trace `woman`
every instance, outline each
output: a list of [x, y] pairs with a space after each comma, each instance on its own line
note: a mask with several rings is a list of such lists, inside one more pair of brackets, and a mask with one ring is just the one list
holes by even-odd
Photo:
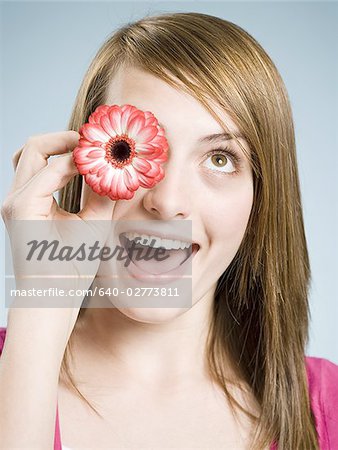
[[[286, 449], [325, 449], [338, 447], [336, 427], [338, 397], [337, 386], [338, 367], [326, 359], [305, 357], [309, 317], [308, 295], [310, 271], [303, 221], [292, 117], [286, 89], [274, 64], [257, 42], [241, 28], [220, 18], [198, 13], [176, 13], [148, 17], [119, 29], [101, 47], [85, 76], [76, 100], [69, 126], [71, 131], [32, 137], [14, 157], [16, 172], [12, 189], [2, 209], [3, 219], [75, 219], [192, 221], [192, 238], [200, 247], [192, 262], [192, 304], [190, 308], [114, 308], [114, 298], [107, 298], [107, 308], [88, 307], [54, 309], [10, 309], [0, 377], [0, 395], [1, 438], [5, 448], [16, 445], [43, 449], [52, 447], [56, 419], [54, 448], [61, 449], [60, 430], [63, 444], [71, 448], [203, 448], [266, 449], [273, 448]], [[114, 201], [96, 194], [84, 183], [73, 162], [71, 150], [77, 145], [79, 129], [97, 107], [104, 104], [133, 105], [141, 109], [152, 111], [164, 126], [170, 149], [170, 156], [165, 166], [166, 177], [151, 189], [139, 188], [132, 199]], [[62, 188], [59, 207], [52, 199], [52, 193]], [[46, 166], [50, 154], [64, 154]]]

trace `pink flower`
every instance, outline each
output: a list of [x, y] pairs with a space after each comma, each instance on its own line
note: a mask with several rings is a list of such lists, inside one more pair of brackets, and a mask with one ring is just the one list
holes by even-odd
[[151, 188], [164, 178], [164, 170], [161, 164], [167, 160], [168, 144], [164, 134], [164, 129], [160, 127], [154, 114], [148, 111], [142, 111], [131, 105], [126, 104], [121, 107], [117, 105], [100, 105], [90, 116], [88, 120], [79, 130], [80, 135], [79, 144], [73, 151], [73, 158], [80, 174], [84, 175], [86, 183], [99, 195], [106, 195], [113, 200], [133, 198], [135, 192], [140, 186], [144, 188]]

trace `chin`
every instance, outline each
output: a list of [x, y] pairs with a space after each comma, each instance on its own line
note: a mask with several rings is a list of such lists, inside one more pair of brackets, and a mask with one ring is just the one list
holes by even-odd
[[186, 312], [190, 308], [158, 308], [154, 307], [148, 308], [119, 308], [118, 309], [122, 314], [128, 318], [137, 322], [146, 323], [159, 324], [168, 322], [180, 316]]

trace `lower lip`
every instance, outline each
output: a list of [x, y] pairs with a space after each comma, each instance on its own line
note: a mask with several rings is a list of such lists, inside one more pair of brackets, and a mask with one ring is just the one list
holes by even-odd
[[[152, 282], [156, 285], [168, 284], [181, 279], [192, 278], [192, 261], [200, 249], [194, 249], [190, 256], [185, 262], [174, 269], [170, 271], [163, 274], [151, 274], [143, 270], [131, 261], [129, 265], [125, 268], [128, 273], [130, 277], [136, 280], [144, 282]], [[190, 270], [187, 269], [190, 267]], [[188, 272], [188, 275], [185, 273]]]

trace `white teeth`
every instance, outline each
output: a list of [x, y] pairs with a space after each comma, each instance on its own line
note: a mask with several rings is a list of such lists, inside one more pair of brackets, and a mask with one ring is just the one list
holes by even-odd
[[[155, 248], [163, 247], [167, 249], [183, 249], [188, 248], [192, 245], [188, 242], [186, 242], [177, 240], [163, 239], [156, 236], [141, 234], [134, 232], [127, 232], [123, 235], [130, 240], [134, 240], [138, 236], [137, 244], [138, 243], [145, 245], [151, 245]], [[152, 240], [154, 242], [152, 245]]]

